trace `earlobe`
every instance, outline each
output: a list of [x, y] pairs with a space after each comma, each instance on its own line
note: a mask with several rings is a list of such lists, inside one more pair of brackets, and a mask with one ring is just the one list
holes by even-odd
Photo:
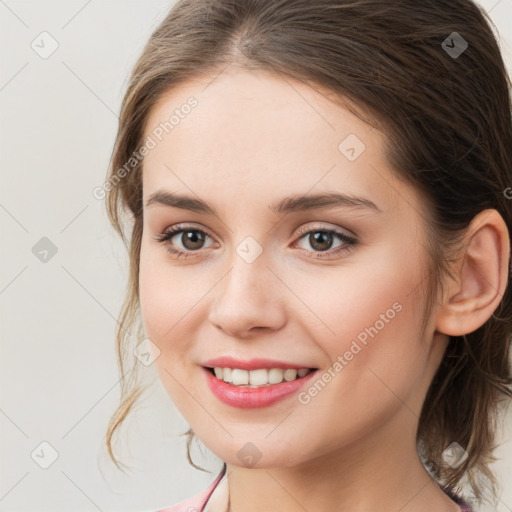
[[504, 294], [507, 285], [509, 272], [510, 243], [508, 229], [501, 215], [495, 209], [489, 209], [481, 212], [474, 218], [468, 228], [465, 240], [465, 248], [461, 251], [462, 257], [456, 264], [457, 271], [455, 278], [450, 281], [444, 301], [437, 307], [436, 330], [444, 334], [452, 336], [458, 336], [471, 333], [483, 325], [491, 316], [498, 306]]

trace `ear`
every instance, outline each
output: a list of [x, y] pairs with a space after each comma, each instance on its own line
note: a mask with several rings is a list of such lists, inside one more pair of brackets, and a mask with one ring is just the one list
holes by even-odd
[[442, 303], [438, 305], [436, 320], [436, 330], [441, 333], [452, 336], [458, 336], [471, 333], [483, 325], [492, 315], [501, 301], [507, 286], [509, 271], [510, 243], [508, 229], [501, 215], [494, 209], [488, 209], [479, 213], [472, 221], [467, 230], [460, 259], [454, 264], [456, 271], [453, 278], [446, 285], [447, 289]]

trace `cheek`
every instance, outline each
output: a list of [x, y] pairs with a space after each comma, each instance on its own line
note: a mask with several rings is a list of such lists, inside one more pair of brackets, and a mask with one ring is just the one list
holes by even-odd
[[[362, 346], [369, 345], [371, 340], [382, 338], [389, 340], [388, 347], [397, 346], [415, 333], [421, 322], [423, 309], [423, 290], [419, 285], [425, 277], [425, 268], [420, 262], [420, 251], [413, 246], [409, 248], [409, 255], [406, 259], [400, 252], [400, 245], [398, 241], [378, 251], [370, 251], [358, 260], [330, 276], [316, 276], [311, 272], [303, 279], [295, 280], [294, 290], [303, 300], [322, 324], [317, 340], [328, 350], [332, 357], [349, 349], [352, 341], [356, 338]], [[307, 320], [306, 328], [311, 327], [313, 320]]]
[[173, 344], [164, 341], [174, 339], [179, 340], [179, 336], [176, 335], [180, 328], [179, 319], [185, 316], [189, 301], [185, 295], [190, 288], [185, 286], [183, 282], [183, 274], [179, 272], [172, 272], [172, 268], [161, 259], [166, 257], [159, 252], [166, 252], [145, 248], [144, 243], [141, 249], [139, 276], [139, 287], [141, 314], [146, 335], [162, 351], [168, 350], [169, 347], [177, 347]]
[[162, 355], [156, 361], [158, 366], [164, 364], [168, 367], [188, 369], [190, 364], [190, 354], [194, 341], [194, 335], [200, 327], [199, 310], [204, 314], [204, 299], [212, 285], [208, 278], [209, 272], [207, 268], [201, 269], [195, 265], [175, 267], [169, 262], [167, 253], [164, 249], [147, 247], [142, 244], [139, 274], [139, 288], [141, 315], [146, 336], [158, 347]]
[[[186, 272], [176, 271], [165, 260], [165, 256], [157, 253], [151, 254], [143, 248], [141, 254], [139, 281], [140, 306], [145, 335], [157, 346], [160, 352], [154, 362], [155, 368], [165, 389], [179, 410], [187, 416], [191, 406], [190, 393], [197, 394], [194, 390], [195, 383], [193, 377], [198, 368], [191, 364], [190, 354], [193, 343], [193, 336], [191, 336], [191, 326], [195, 324], [193, 307], [204, 293], [199, 293], [197, 287], [191, 286]], [[187, 382], [188, 391], [184, 392], [183, 384]]]
[[331, 388], [325, 395], [325, 401], [336, 400], [339, 404], [338, 411], [341, 416], [350, 414], [357, 424], [357, 416], [362, 424], [371, 416], [387, 415], [393, 408], [401, 405], [401, 400], [406, 401], [414, 388], [421, 384], [428, 357], [428, 347], [419, 336], [425, 298], [423, 288], [420, 284], [424, 273], [418, 259], [411, 258], [408, 263], [397, 257], [394, 263], [376, 265], [368, 272], [350, 271], [343, 277], [344, 290], [333, 286], [316, 303], [319, 312], [323, 312], [322, 319], [332, 330], [319, 342], [331, 361], [329, 372], [332, 377], [326, 388]]

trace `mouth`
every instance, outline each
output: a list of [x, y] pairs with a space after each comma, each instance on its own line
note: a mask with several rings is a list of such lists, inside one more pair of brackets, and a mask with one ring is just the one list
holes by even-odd
[[318, 373], [319, 369], [302, 367], [297, 369], [289, 368], [285, 369], [273, 368], [258, 368], [249, 371], [237, 368], [200, 366], [206, 378], [206, 383], [211, 392], [224, 404], [241, 409], [256, 409], [266, 407], [292, 396], [310, 383]]
[[290, 382], [303, 379], [312, 373], [318, 370], [318, 368], [297, 368], [299, 369], [264, 368], [252, 370], [246, 370], [235, 368], [223, 367], [202, 367], [217, 379], [233, 386], [249, 388], [253, 388], [268, 387], [286, 382]]

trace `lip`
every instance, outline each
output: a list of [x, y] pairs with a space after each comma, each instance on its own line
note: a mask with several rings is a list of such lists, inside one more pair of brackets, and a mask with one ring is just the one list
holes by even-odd
[[312, 371], [305, 376], [289, 382], [284, 381], [280, 383], [258, 388], [251, 388], [233, 385], [225, 382], [214, 375], [207, 368], [203, 367], [201, 369], [205, 375], [209, 389], [223, 403], [231, 406], [243, 409], [251, 409], [267, 407], [295, 393], [312, 379], [318, 372], [318, 370]]
[[257, 358], [244, 361], [227, 356], [223, 356], [209, 360], [203, 363], [202, 366], [212, 368], [216, 367], [225, 368], [234, 368], [246, 370], [267, 369], [275, 368], [286, 369], [312, 369], [312, 366], [305, 366], [302, 364], [296, 364], [275, 360], [261, 358]]

